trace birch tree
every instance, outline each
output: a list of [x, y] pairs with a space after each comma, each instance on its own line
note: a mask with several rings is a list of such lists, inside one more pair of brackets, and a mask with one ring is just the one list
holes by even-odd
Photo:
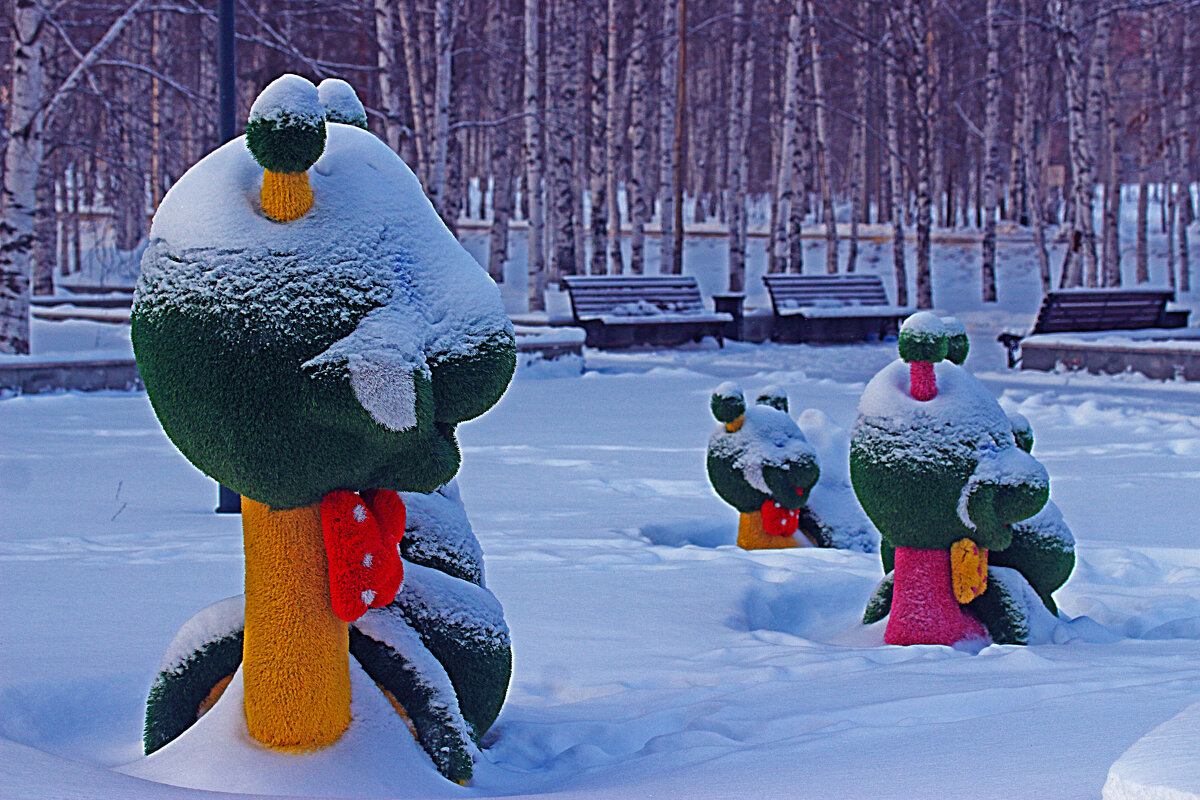
[[48, 11], [42, 0], [18, 0], [14, 4], [11, 28], [13, 35], [3, 181], [0, 191], [0, 353], [25, 354], [29, 353], [29, 315], [37, 191], [45, 151], [44, 132], [47, 119], [133, 19], [145, 1], [136, 0], [123, 11], [87, 53], [80, 58], [63, 81], [51, 91], [47, 91], [46, 44], [49, 28]]
[[659, 75], [659, 122], [658, 141], [659, 151], [660, 243], [660, 271], [664, 274], [672, 274], [676, 262], [674, 225], [675, 221], [675, 176], [678, 64], [680, 34], [677, 0], [659, 0], [662, 4], [662, 27], [660, 39], [662, 48]]
[[830, 171], [828, 161], [829, 133], [828, 116], [824, 86], [824, 67], [822, 61], [822, 50], [816, 22], [815, 0], [805, 0], [808, 31], [810, 70], [815, 110], [816, 128], [814, 143], [814, 151], [822, 202], [822, 216], [825, 227], [826, 253], [826, 273], [834, 274], [838, 273], [838, 235], [833, 201]]
[[588, 156], [590, 211], [591, 254], [589, 273], [601, 275], [607, 273], [608, 221], [609, 204], [606, 151], [608, 139], [607, 122], [607, 87], [606, 60], [607, 26], [599, 24], [592, 18], [592, 34], [589, 51], [589, 81], [588, 104], [589, 123], [588, 138]]
[[400, 99], [394, 87], [395, 73], [395, 54], [397, 50], [397, 42], [394, 23], [395, 13], [394, 4], [388, 0], [374, 0], [374, 10], [377, 74], [377, 78], [380, 101], [384, 117], [384, 140], [393, 151], [400, 153], [402, 136], [404, 127], [400, 115]]
[[[1181, 21], [1179, 60], [1180, 64], [1179, 94], [1176, 112], [1174, 162], [1176, 209], [1178, 220], [1177, 231], [1178, 265], [1179, 276], [1178, 287], [1181, 292], [1191, 292], [1190, 259], [1188, 236], [1188, 224], [1193, 221], [1188, 213], [1191, 209], [1188, 164], [1194, 132], [1189, 119], [1191, 100], [1191, 82], [1194, 65], [1191, 44], [1193, 18], [1184, 12]], [[1168, 250], [1172, 246], [1168, 240]]]
[[457, 218], [450, 210], [448, 179], [449, 164], [452, 63], [454, 44], [454, 31], [453, 0], [434, 0], [434, 29], [433, 34], [435, 57], [434, 102], [435, 106], [434, 119], [431, 141], [432, 159], [429, 188], [430, 198], [442, 219], [453, 232], [456, 228]]
[[551, 124], [547, 145], [551, 161], [548, 182], [553, 195], [552, 260], [549, 279], [556, 282], [563, 276], [577, 272], [575, 190], [577, 127], [579, 116], [579, 90], [577, 79], [580, 73], [578, 62], [579, 58], [577, 6], [574, 0], [554, 0], [551, 28], [550, 57], [550, 73], [553, 77], [546, 87], [552, 90], [553, 108], [547, 116]]
[[[787, 270], [792, 236], [799, 238], [802, 218], [793, 215], [793, 206], [797, 211], [800, 205], [796, 197], [796, 189], [801, 179], [803, 149], [799, 146], [798, 125], [800, 110], [800, 96], [803, 90], [800, 60], [803, 43], [803, 0], [792, 0], [789, 17], [783, 80], [783, 103], [779, 155], [775, 173], [775, 196], [778, 209], [774, 222], [773, 250], [769, 255], [768, 272], [781, 273]], [[796, 229], [792, 230], [792, 223], [796, 223]]]
[[850, 214], [850, 237], [846, 268], [846, 272], [855, 272], [859, 241], [859, 222], [864, 219], [864, 200], [867, 178], [867, 120], [868, 68], [869, 0], [854, 0], [857, 37], [854, 41], [854, 119], [851, 147], [850, 192], [851, 207]]
[[1154, 32], [1149, 20], [1149, 12], [1142, 17], [1142, 54], [1139, 86], [1140, 90], [1140, 110], [1135, 120], [1138, 128], [1138, 195], [1136, 229], [1136, 283], [1141, 284], [1149, 282], [1148, 211], [1149, 195], [1148, 174], [1150, 159], [1150, 135], [1154, 61], [1152, 55], [1154, 44]]
[[996, 271], [996, 214], [999, 161], [998, 143], [1000, 108], [1000, 85], [998, 0], [986, 0], [986, 35], [987, 43], [985, 93], [985, 121], [983, 145], [984, 171], [983, 192], [984, 198], [984, 225], [982, 239], [982, 258], [981, 277], [983, 302], [997, 302]]
[[528, 263], [529, 267], [528, 286], [530, 311], [544, 311], [544, 296], [546, 276], [544, 218], [542, 195], [542, 159], [539, 72], [539, 51], [540, 0], [525, 0], [523, 92], [524, 96], [524, 152], [526, 201], [529, 222], [528, 235]]
[[490, 156], [493, 180], [492, 187], [492, 223], [489, 234], [488, 273], [499, 284], [505, 280], [504, 269], [509, 257], [508, 241], [511, 218], [515, 209], [515, 182], [516, 160], [513, 156], [515, 144], [511, 126], [505, 119], [512, 107], [513, 65], [508, 55], [511, 48], [509, 25], [504, 0], [489, 0], [488, 37], [497, 67], [489, 82], [487, 89], [494, 127], [490, 131]]
[[743, 98], [748, 95], [751, 87], [746, 86], [747, 65], [752, 65], [752, 52], [750, 48], [750, 10], [747, 5], [754, 0], [734, 0], [732, 10], [732, 29], [729, 70], [728, 114], [726, 148], [728, 163], [726, 216], [729, 233], [729, 292], [743, 292], [745, 285], [746, 238], [746, 193], [747, 165], [746, 126]]
[[1105, 206], [1103, 214], [1103, 252], [1101, 275], [1101, 285], [1108, 287], [1120, 286], [1122, 282], [1120, 267], [1120, 237], [1119, 230], [1121, 193], [1121, 146], [1122, 136], [1117, 100], [1114, 59], [1111, 53], [1105, 56], [1103, 97], [1108, 168], [1105, 183]]
[[1044, 203], [1041, 188], [1042, 165], [1039, 157], [1037, 116], [1035, 112], [1035, 85], [1029, 38], [1028, 0], [1019, 0], [1018, 54], [1019, 60], [1019, 101], [1021, 108], [1020, 146], [1023, 176], [1030, 220], [1034, 236], [1035, 252], [1038, 260], [1039, 274], [1043, 294], [1051, 289], [1051, 274], [1049, 256], [1045, 240], [1044, 213]]
[[[892, 230], [893, 258], [897, 303], [901, 308], [909, 304], [905, 248], [903, 183], [901, 173], [898, 92], [898, 63], [893, 55], [885, 64], [885, 97], [888, 176]], [[887, 53], [896, 53], [898, 44], [895, 34], [896, 22], [893, 14], [889, 13], [885, 21], [886, 30], [883, 49]]]
[[1071, 192], [1073, 204], [1071, 238], [1064, 263], [1061, 285], [1065, 287], [1082, 287], [1085, 268], [1091, 274], [1095, 274], [1096, 248], [1093, 218], [1094, 161], [1086, 115], [1086, 78], [1080, 51], [1080, 30], [1082, 26], [1082, 12], [1078, 0], [1050, 0], [1051, 21], [1056, 33], [1056, 47], [1064, 75], [1068, 115], [1068, 145], [1072, 177]]
[[1166, 265], [1168, 286], [1173, 289], [1177, 286], [1175, 255], [1175, 249], [1169, 245], [1175, 239], [1176, 213], [1175, 193], [1171, 190], [1172, 162], [1172, 139], [1173, 117], [1170, 100], [1172, 95], [1167, 78], [1168, 64], [1162, 59], [1161, 54], [1168, 51], [1170, 30], [1162, 14], [1151, 11], [1151, 19], [1155, 34], [1155, 46], [1151, 49], [1150, 54], [1156, 80], [1159, 127], [1159, 152], [1161, 156], [1162, 189], [1165, 202], [1163, 214], [1163, 229], [1168, 243]]
[[608, 204], [608, 251], [611, 270], [615, 275], [624, 272], [624, 261], [621, 243], [622, 232], [619, 196], [618, 169], [624, 136], [620, 122], [620, 108], [624, 105], [619, 102], [617, 74], [619, 65], [618, 24], [620, 9], [619, 0], [608, 0], [607, 15], [605, 97], [606, 108], [605, 123], [605, 157], [606, 193]]
[[652, 200], [648, 185], [651, 149], [649, 121], [649, 37], [648, 28], [649, 4], [647, 0], [632, 0], [632, 39], [628, 64], [630, 112], [630, 168], [627, 184], [627, 197], [631, 227], [631, 245], [630, 272], [635, 275], [645, 273], [645, 227], [650, 215]]

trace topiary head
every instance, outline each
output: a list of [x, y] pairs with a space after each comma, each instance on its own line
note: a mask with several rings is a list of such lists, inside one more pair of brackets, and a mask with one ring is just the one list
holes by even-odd
[[262, 91], [252, 106], [246, 129], [246, 145], [260, 166], [273, 173], [292, 174], [306, 172], [322, 155], [326, 142], [325, 111], [315, 86], [305, 78], [292, 74], [285, 74], [276, 79]]
[[367, 114], [364, 107], [351, 85], [344, 80], [333, 78], [326, 78], [317, 87], [320, 101], [325, 110], [325, 117], [328, 122], [346, 124], [368, 130]]
[[905, 362], [936, 363], [946, 358], [948, 350], [948, 340], [946, 328], [941, 318], [930, 312], [922, 311], [908, 317], [902, 325], [899, 334], [899, 355]]
[[710, 407], [715, 418], [728, 426], [734, 423], [745, 414], [746, 406], [745, 399], [741, 387], [731, 382], [724, 382], [713, 392], [710, 403]]
[[769, 406], [785, 413], [789, 411], [787, 393], [780, 387], [773, 385], [761, 389], [756, 398], [756, 404]]
[[957, 318], [952, 316], [941, 318], [946, 332], [948, 348], [946, 358], [954, 364], [963, 365], [969, 352], [970, 344], [966, 329], [962, 322]]

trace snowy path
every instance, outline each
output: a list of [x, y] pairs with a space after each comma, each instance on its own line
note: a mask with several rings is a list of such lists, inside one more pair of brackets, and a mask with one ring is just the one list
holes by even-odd
[[[1059, 627], [1057, 645], [988, 648], [976, 655], [937, 647], [892, 648], [856, 621], [879, 575], [878, 557], [838, 551], [747, 552], [714, 545], [724, 522], [731, 542], [736, 515], [712, 493], [703, 470], [704, 445], [714, 424], [706, 403], [716, 382], [736, 378], [751, 392], [773, 382], [789, 390], [793, 416], [812, 406], [847, 427], [866, 379], [894, 356], [891, 347], [825, 348], [732, 345], [724, 349], [589, 355], [586, 377], [517, 381], [497, 409], [461, 430], [463, 499], [486, 553], [489, 585], [505, 605], [516, 657], [512, 691], [471, 790], [445, 785], [444, 797], [543, 794], [556, 797], [1099, 797], [1110, 764], [1143, 734], [1200, 698], [1200, 492], [1200, 388], [1133, 380], [988, 373], [981, 376], [1006, 407], [1030, 418], [1056, 501], [1079, 541], [1079, 567], [1057, 597], [1066, 617], [1087, 617]], [[212, 515], [215, 487], [179, 456], [159, 429], [144, 395], [100, 394], [11, 399], [0, 403], [0, 498], [6, 506], [0, 541], [0, 796], [145, 797], [214, 796], [145, 784], [106, 769], [138, 758], [144, 690], [176, 627], [203, 605], [242, 590], [239, 520]], [[711, 546], [651, 544], [639, 531], [654, 524]]]

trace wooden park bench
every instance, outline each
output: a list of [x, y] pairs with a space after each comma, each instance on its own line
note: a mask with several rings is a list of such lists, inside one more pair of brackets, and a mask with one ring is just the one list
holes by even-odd
[[586, 345], [599, 348], [627, 347], [640, 344], [673, 346], [713, 335], [722, 347], [727, 328], [733, 321], [732, 314], [707, 311], [695, 278], [690, 276], [564, 276], [562, 282], [569, 295], [575, 323], [586, 331]]
[[1168, 310], [1165, 305], [1175, 297], [1174, 291], [1161, 289], [1068, 289], [1048, 292], [1044, 297], [1033, 329], [1025, 336], [1009, 332], [1003, 333], [997, 338], [1007, 349], [1009, 368], [1019, 365], [1024, 369], [1053, 370], [1055, 361], [1047, 363], [1041, 352], [1030, 358], [1031, 351], [1042, 349], [1025, 340], [1036, 335], [1048, 334], [1185, 328], [1189, 310]]
[[847, 274], [812, 276], [785, 274], [767, 274], [762, 277], [770, 295], [775, 317], [772, 337], [775, 341], [823, 343], [864, 341], [897, 334], [900, 321], [912, 313], [912, 309], [899, 308], [890, 304], [880, 276], [875, 274]]
[[132, 291], [106, 290], [96, 294], [40, 295], [31, 297], [32, 314], [35, 318], [49, 320], [84, 320], [120, 323], [129, 321], [133, 295]]

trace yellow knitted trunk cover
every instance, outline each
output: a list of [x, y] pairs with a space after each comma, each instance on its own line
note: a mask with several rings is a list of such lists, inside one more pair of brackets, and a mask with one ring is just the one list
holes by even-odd
[[984, 593], [987, 581], [987, 550], [980, 547], [970, 539], [964, 538], [954, 543], [951, 548], [951, 569], [953, 590], [956, 598], [961, 605], [969, 603]]
[[306, 172], [294, 173], [278, 173], [266, 170], [263, 177], [261, 200], [263, 211], [274, 220], [280, 222], [289, 222], [301, 218], [310, 210], [313, 204], [313, 194]]
[[793, 535], [785, 536], [776, 536], [768, 534], [764, 530], [761, 510], [750, 513], [740, 513], [737, 542], [739, 547], [749, 550], [760, 549], [773, 549], [794, 548], [800, 546]]
[[264, 745], [281, 750], [300, 752], [327, 746], [337, 741], [349, 724], [351, 694], [348, 661], [348, 625], [334, 615], [331, 604], [327, 563], [318, 504], [279, 512], [243, 496], [242, 505], [245, 558], [245, 625], [243, 659], [244, 703], [248, 729], [252, 737]]

